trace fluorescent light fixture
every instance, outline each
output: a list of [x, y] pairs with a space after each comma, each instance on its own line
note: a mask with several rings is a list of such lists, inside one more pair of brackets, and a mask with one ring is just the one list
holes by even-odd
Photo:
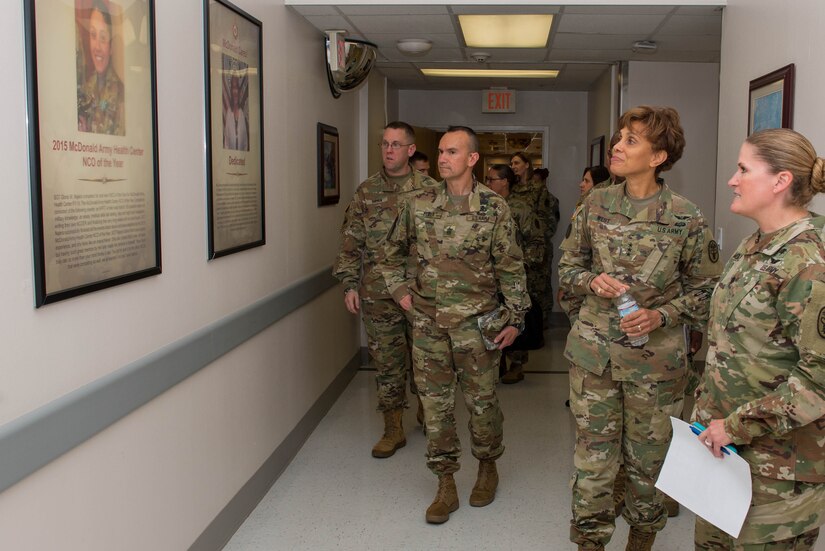
[[444, 77], [464, 77], [487, 78], [557, 78], [559, 70], [506, 70], [484, 69], [420, 69], [425, 76]]
[[476, 48], [542, 48], [546, 46], [553, 18], [551, 14], [524, 14], [520, 15], [459, 15], [459, 21], [464, 37], [466, 46]]

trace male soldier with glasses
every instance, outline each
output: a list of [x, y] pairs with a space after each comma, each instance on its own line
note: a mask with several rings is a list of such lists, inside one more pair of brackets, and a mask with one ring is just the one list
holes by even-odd
[[[398, 213], [398, 202], [405, 194], [437, 184], [434, 180], [412, 169], [408, 160], [415, 151], [415, 136], [413, 128], [405, 122], [395, 121], [385, 127], [380, 145], [383, 164], [382, 169], [360, 184], [346, 212], [342, 228], [342, 244], [332, 272], [345, 286], [344, 302], [347, 309], [354, 314], [362, 312], [367, 334], [371, 365], [377, 372], [378, 409], [384, 416], [384, 434], [372, 449], [372, 456], [380, 458], [389, 457], [406, 444], [402, 422], [403, 410], [407, 406], [405, 384], [409, 376], [411, 393], [417, 394], [411, 371], [410, 350], [410, 329], [405, 312], [397, 305], [388, 291], [382, 275], [377, 269], [384, 240]], [[422, 424], [423, 416], [419, 399], [417, 419]]]

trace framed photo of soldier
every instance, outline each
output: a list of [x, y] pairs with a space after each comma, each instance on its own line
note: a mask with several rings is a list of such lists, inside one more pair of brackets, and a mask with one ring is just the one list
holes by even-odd
[[793, 118], [793, 102], [795, 67], [793, 63], [749, 82], [749, 92], [748, 135], [760, 130], [776, 128], [792, 128]]
[[26, 70], [28, 103], [35, 302], [38, 306], [161, 273], [156, 97], [154, 0], [25, 0]]
[[204, 0], [205, 21], [207, 182], [208, 222], [208, 258], [212, 259], [265, 244], [264, 162], [263, 155], [262, 54], [262, 22], [225, 0]]
[[318, 148], [318, 206], [337, 204], [340, 199], [340, 171], [339, 136], [337, 128], [319, 122], [317, 126]]

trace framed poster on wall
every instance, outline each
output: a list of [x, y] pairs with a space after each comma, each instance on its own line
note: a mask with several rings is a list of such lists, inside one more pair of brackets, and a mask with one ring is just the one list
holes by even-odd
[[794, 78], [795, 68], [793, 63], [749, 82], [749, 92], [748, 135], [760, 130], [774, 128], [792, 128], [793, 112]]
[[262, 76], [262, 23], [225, 0], [204, 0], [205, 21], [207, 178], [208, 224], [208, 254], [211, 259], [265, 244], [263, 133]]
[[154, 0], [24, 0], [33, 238], [36, 306], [161, 273], [156, 107]]

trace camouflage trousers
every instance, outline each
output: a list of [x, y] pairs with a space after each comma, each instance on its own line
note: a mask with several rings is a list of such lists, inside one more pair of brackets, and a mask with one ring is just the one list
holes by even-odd
[[528, 350], [513, 350], [505, 349], [504, 354], [509, 363], [509, 369], [513, 369], [516, 365], [523, 365], [528, 362], [529, 358]]
[[810, 551], [814, 549], [821, 525], [825, 522], [825, 483], [807, 483], [773, 479], [752, 475], [752, 497], [751, 506], [739, 537], [735, 540], [730, 536], [697, 516], [695, 527], [695, 549], [718, 551]]
[[554, 294], [552, 286], [552, 279], [551, 275], [553, 272], [553, 248], [549, 247], [546, 252], [546, 274], [544, 278], [537, 287], [537, 294], [539, 295], [545, 327], [549, 326], [549, 316], [552, 311], [554, 304]]
[[414, 315], [412, 353], [415, 379], [424, 411], [427, 442], [427, 467], [437, 475], [453, 473], [459, 470], [460, 444], [457, 434], [455, 414], [456, 386], [460, 389], [470, 414], [469, 425], [472, 455], [478, 459], [496, 459], [503, 454], [503, 417], [496, 393], [496, 385], [501, 351], [486, 351], [475, 316], [454, 329], [440, 329], [428, 315], [416, 311]]
[[410, 356], [411, 326], [408, 322], [407, 315], [391, 298], [383, 299], [362, 298], [361, 303], [364, 323], [367, 335], [371, 367], [377, 371], [376, 381], [378, 400], [378, 411], [385, 411], [407, 407], [405, 386], [408, 378], [411, 392], [417, 394], [412, 375]]
[[615, 528], [615, 513], [612, 496], [615, 477], [622, 461], [627, 475], [625, 505], [622, 515], [628, 524], [646, 532], [660, 531], [665, 525], [667, 518], [662, 495], [654, 486], [663, 462], [671, 437], [670, 415], [679, 416], [683, 406], [685, 379], [646, 383], [612, 380], [610, 362], [602, 375], [597, 375], [572, 364], [570, 374], [570, 408], [576, 420], [576, 439], [574, 457], [575, 470], [572, 481], [572, 515], [570, 540], [585, 548], [594, 548], [609, 543]]

